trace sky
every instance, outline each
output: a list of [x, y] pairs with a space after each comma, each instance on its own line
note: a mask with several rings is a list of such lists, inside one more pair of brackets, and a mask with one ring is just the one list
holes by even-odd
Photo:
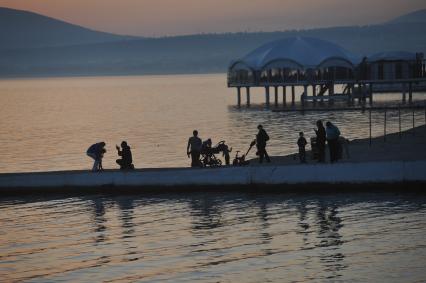
[[364, 25], [380, 23], [409, 12], [426, 8], [426, 0], [276, 0], [0, 0], [0, 6], [31, 11], [100, 31], [122, 34], [145, 36], [167, 36], [199, 33], [253, 31], [269, 31], [351, 25]]

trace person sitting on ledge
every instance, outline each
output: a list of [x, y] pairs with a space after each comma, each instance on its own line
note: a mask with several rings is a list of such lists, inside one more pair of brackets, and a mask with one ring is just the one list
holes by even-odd
[[132, 170], [134, 169], [134, 165], [132, 163], [132, 154], [130, 148], [127, 143], [126, 141], [122, 141], [121, 146], [121, 150], [120, 147], [117, 145], [116, 144], [116, 148], [118, 152], [118, 155], [122, 157], [121, 159], [117, 159], [116, 162], [119, 166], [120, 164], [120, 170]]

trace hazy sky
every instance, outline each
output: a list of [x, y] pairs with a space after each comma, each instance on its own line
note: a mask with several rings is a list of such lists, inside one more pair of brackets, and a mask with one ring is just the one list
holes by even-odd
[[0, 6], [32, 11], [98, 30], [122, 34], [154, 36], [217, 32], [289, 30], [288, 29], [332, 26], [341, 25], [361, 25], [379, 23], [408, 12], [426, 8], [426, 0], [277, 0], [0, 0]]

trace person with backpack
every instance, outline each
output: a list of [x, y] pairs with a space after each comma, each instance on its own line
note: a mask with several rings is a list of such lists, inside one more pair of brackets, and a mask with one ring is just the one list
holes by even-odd
[[94, 163], [92, 169], [93, 172], [99, 171], [103, 170], [102, 164], [102, 160], [103, 156], [106, 151], [105, 146], [106, 145], [105, 142], [100, 142], [90, 146], [87, 150], [86, 154], [90, 157], [94, 159]]
[[264, 130], [262, 125], [258, 125], [258, 133], [256, 136], [256, 140], [257, 154], [259, 157], [259, 163], [262, 163], [264, 158], [265, 158], [268, 163], [272, 162], [271, 161], [269, 156], [266, 150], [266, 144], [269, 139], [269, 137], [266, 131]]

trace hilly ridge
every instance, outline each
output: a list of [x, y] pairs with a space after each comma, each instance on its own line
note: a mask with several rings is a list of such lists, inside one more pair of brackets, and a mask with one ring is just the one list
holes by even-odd
[[[44, 39], [44, 46], [34, 41], [30, 46], [14, 48], [4, 48], [3, 42], [8, 40], [8, 35], [0, 32], [0, 70], [0, 76], [55, 76], [78, 75], [110, 75], [143, 74], [207, 73], [216, 72], [225, 72], [230, 61], [243, 56], [253, 49], [266, 42], [284, 37], [297, 36], [304, 36], [315, 37], [334, 42], [353, 52], [362, 56], [382, 51], [401, 50], [426, 53], [426, 25], [422, 20], [422, 15], [426, 15], [426, 10], [420, 10], [379, 25], [338, 27], [302, 30], [279, 31], [275, 32], [209, 34], [155, 38], [143, 38], [119, 36], [94, 32], [92, 39], [89, 35], [92, 31], [83, 29], [83, 37], [71, 40], [69, 44], [65, 44], [64, 39], [60, 44], [52, 39]], [[25, 27], [25, 20], [19, 30], [32, 30], [31, 26]], [[9, 29], [0, 26], [0, 30], [16, 30], [9, 25]], [[51, 42], [50, 46], [45, 44]]]
[[0, 37], [1, 49], [25, 48], [32, 48], [54, 46], [60, 46], [86, 44], [107, 42], [133, 39], [137, 37], [124, 36], [95, 31], [76, 25], [34, 13], [30, 12], [0, 7]]

